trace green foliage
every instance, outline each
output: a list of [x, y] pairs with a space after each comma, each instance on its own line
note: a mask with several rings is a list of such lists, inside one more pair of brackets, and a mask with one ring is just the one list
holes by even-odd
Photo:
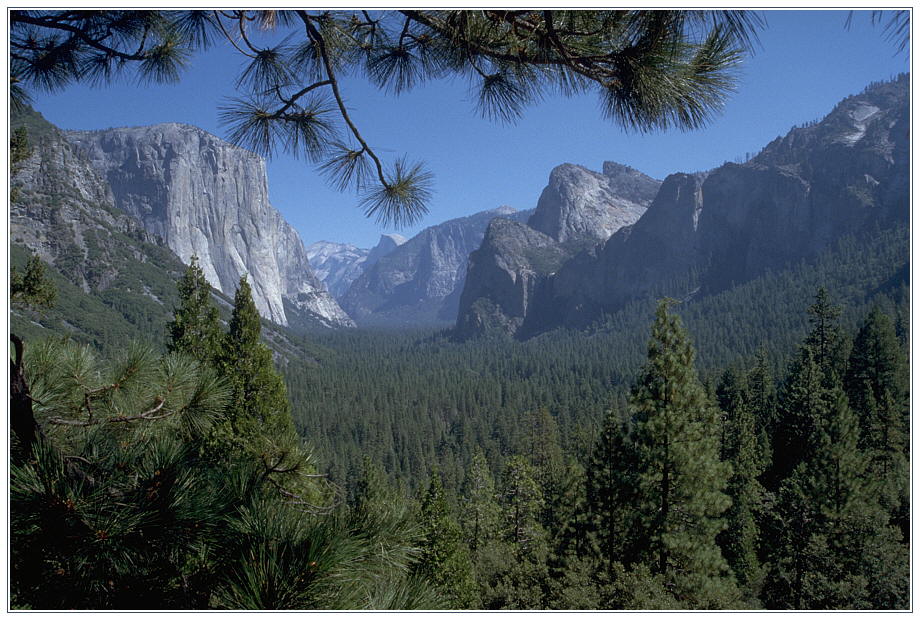
[[439, 476], [435, 474], [421, 504], [418, 520], [421, 527], [420, 555], [414, 570], [416, 574], [430, 582], [437, 590], [443, 594], [449, 607], [456, 609], [470, 609], [478, 606], [478, 594], [468, 549], [463, 539], [462, 531], [450, 511]]
[[[767, 518], [765, 530], [773, 542], [768, 547], [769, 569], [761, 596], [767, 606], [777, 608], [816, 608], [849, 609], [901, 608], [907, 605], [907, 584], [904, 561], [908, 549], [901, 543], [902, 533], [889, 525], [896, 502], [885, 501], [886, 495], [879, 492], [879, 481], [884, 486], [885, 480], [870, 469], [870, 457], [860, 436], [859, 416], [853, 409], [843, 389], [841, 377], [835, 371], [825, 372], [818, 364], [812, 349], [821, 342], [816, 328], [803, 343], [799, 362], [792, 367], [780, 400], [784, 422], [780, 432], [796, 433], [794, 444], [800, 447], [798, 460], [780, 485], [775, 511]], [[865, 407], [865, 403], [854, 398], [854, 406]], [[859, 351], [865, 351], [865, 340], [861, 339]], [[807, 389], [814, 394], [806, 398]]]
[[494, 481], [485, 456], [481, 448], [477, 448], [468, 469], [463, 488], [464, 508], [461, 512], [461, 518], [465, 539], [471, 553], [475, 554], [479, 549], [488, 545], [495, 539], [499, 527], [500, 513]]
[[271, 350], [260, 342], [261, 324], [247, 279], [243, 275], [236, 293], [232, 315], [216, 361], [220, 374], [226, 378], [231, 388], [231, 399], [227, 411], [226, 426], [218, 431], [218, 442], [259, 455], [282, 455], [292, 450], [298, 443], [290, 415], [290, 406], [287, 400], [283, 381], [273, 367]]
[[716, 410], [709, 402], [695, 371], [693, 349], [677, 317], [668, 312], [669, 302], [659, 303], [648, 351], [648, 360], [632, 393], [631, 406], [635, 419], [633, 437], [636, 453], [636, 492], [639, 531], [632, 534], [642, 540], [639, 559], [650, 566], [653, 575], [663, 575], [670, 591], [678, 600], [692, 600], [694, 607], [719, 607], [731, 602], [734, 583], [714, 538], [725, 525], [721, 517], [731, 502], [723, 492], [731, 469], [719, 460], [719, 430]]
[[38, 257], [33, 255], [28, 260], [24, 272], [20, 272], [15, 266], [10, 266], [10, 298], [11, 302], [44, 307], [52, 307], [56, 298], [56, 288], [46, 275], [44, 263]]
[[759, 435], [754, 414], [743, 375], [729, 369], [723, 375], [717, 390], [719, 404], [724, 416], [721, 447], [721, 458], [732, 465], [732, 473], [725, 490], [732, 502], [725, 514], [726, 527], [717, 538], [725, 558], [732, 570], [739, 585], [745, 587], [758, 580], [760, 568], [757, 552], [760, 534], [757, 519], [762, 509], [764, 491], [758, 479], [763, 472], [764, 463], [759, 448]]
[[197, 261], [197, 257], [193, 256], [189, 265], [178, 284], [180, 306], [176, 308], [173, 320], [166, 326], [171, 336], [166, 348], [170, 351], [181, 351], [193, 356], [202, 361], [213, 361], [217, 356], [217, 351], [220, 334], [218, 311], [211, 301], [211, 290]]
[[909, 434], [910, 422], [909, 389], [909, 366], [898, 341], [892, 321], [875, 305], [857, 334], [849, 361], [845, 382], [849, 403], [859, 415], [860, 448], [866, 452], [870, 461], [869, 474], [877, 483], [876, 492], [882, 505], [899, 525], [907, 538], [909, 515]]
[[[10, 150], [9, 154], [10, 176], [14, 175], [19, 169], [23, 161], [27, 159], [31, 154], [32, 150], [29, 144], [28, 138], [28, 134], [25, 128], [20, 127], [13, 130], [10, 140]], [[20, 197], [20, 187], [13, 186], [10, 190], [10, 203], [14, 203], [18, 201]]]

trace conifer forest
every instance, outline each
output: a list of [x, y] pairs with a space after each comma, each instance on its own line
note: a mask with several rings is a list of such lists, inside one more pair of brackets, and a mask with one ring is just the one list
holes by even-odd
[[[647, 131], [699, 129], [711, 122], [735, 88], [733, 71], [766, 25], [753, 11], [151, 11], [11, 10], [10, 53], [8, 610], [911, 610], [910, 75], [874, 83], [748, 157], [703, 173], [675, 173], [660, 181], [610, 161], [601, 173], [568, 164], [555, 169], [533, 215], [510, 212], [430, 229], [350, 257], [351, 279], [339, 285], [256, 188], [266, 178], [261, 156], [295, 152], [336, 188], [357, 191], [363, 213], [384, 225], [416, 223], [435, 200], [427, 170], [372, 146], [342, 90], [355, 75], [394, 96], [428, 79], [469, 79], [477, 111], [489, 120], [511, 121], [548, 93], [599, 96], [604, 116], [619, 126]], [[136, 74], [152, 84], [180, 80], [185, 59], [228, 40], [244, 58], [236, 99], [221, 111], [231, 146], [202, 130], [178, 125], [71, 132], [44, 120], [34, 94]], [[901, 52], [909, 43], [909, 11], [873, 12], [872, 22]], [[450, 281], [447, 263], [430, 264], [475, 236]]]

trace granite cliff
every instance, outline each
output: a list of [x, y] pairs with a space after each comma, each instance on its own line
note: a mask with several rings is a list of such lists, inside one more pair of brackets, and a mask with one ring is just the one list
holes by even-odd
[[531, 227], [568, 246], [578, 248], [594, 245], [605, 240], [622, 227], [633, 223], [642, 215], [657, 192], [660, 182], [630, 167], [608, 161], [603, 163], [603, 173], [599, 173], [580, 166], [566, 163], [556, 167], [550, 173], [548, 185], [543, 191], [533, 214], [527, 223]]
[[[570, 258], [541, 285], [538, 298], [530, 299], [525, 317], [513, 326], [512, 333], [527, 335], [562, 325], [582, 327], [636, 299], [667, 296], [679, 299], [711, 295], [814, 256], [845, 235], [863, 237], [906, 222], [909, 217], [909, 75], [869, 86], [863, 93], [843, 99], [823, 120], [795, 128], [766, 146], [759, 154], [743, 164], [728, 163], [707, 173], [669, 175], [646, 212], [633, 224], [619, 229], [606, 242]], [[490, 324], [476, 318], [477, 307], [463, 306], [457, 326], [462, 334], [469, 335], [469, 325]], [[468, 287], [478, 286], [479, 275], [469, 272]]]
[[109, 185], [116, 207], [140, 221], [147, 232], [160, 239], [185, 262], [196, 254], [207, 279], [214, 287], [232, 297], [241, 275], [248, 274], [254, 300], [261, 315], [281, 325], [310, 323], [331, 327], [354, 325], [312, 271], [300, 236], [269, 203], [264, 161], [257, 155], [228, 143], [200, 129], [186, 125], [169, 123], [154, 126], [66, 132], [67, 137], [86, 157], [95, 171]]
[[634, 223], [643, 215], [659, 188], [660, 182], [630, 167], [605, 161], [602, 174], [568, 162], [554, 168], [533, 212], [526, 225], [496, 220], [487, 231], [482, 245], [471, 258], [465, 287], [460, 300], [457, 328], [460, 337], [469, 337], [494, 329], [518, 334], [531, 310], [547, 292], [547, 284], [556, 270], [581, 251], [589, 250], [619, 230]]

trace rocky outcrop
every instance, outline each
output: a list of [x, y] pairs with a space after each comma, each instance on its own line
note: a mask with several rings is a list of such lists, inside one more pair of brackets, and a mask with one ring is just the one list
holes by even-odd
[[460, 301], [462, 311], [458, 317], [457, 330], [459, 336], [464, 338], [477, 334], [496, 331], [514, 333], [521, 327], [534, 297], [538, 295], [548, 276], [554, 272], [570, 254], [554, 239], [519, 222], [503, 218], [495, 218], [490, 222], [481, 245], [470, 257], [466, 283]]
[[459, 298], [465, 279], [469, 255], [480, 246], [487, 226], [492, 219], [499, 216], [522, 218], [529, 217], [531, 212], [516, 212], [512, 207], [502, 207], [455, 219], [425, 229], [364, 270], [363, 274], [355, 280], [341, 300], [342, 306], [361, 325], [390, 325], [449, 324], [456, 320]]
[[371, 266], [405, 242], [405, 238], [399, 234], [382, 234], [377, 245], [370, 249], [362, 248], [349, 244], [321, 241], [312, 244], [306, 247], [308, 257], [315, 274], [324, 284], [331, 294], [338, 300], [343, 296], [353, 281], [359, 277], [367, 267]]
[[534, 213], [528, 221], [529, 226], [570, 247], [581, 249], [604, 241], [621, 228], [635, 222], [644, 212], [656, 195], [660, 182], [629, 167], [612, 162], [604, 162], [602, 174], [577, 165], [563, 164], [551, 170], [547, 187], [543, 190]]
[[81, 150], [110, 187], [117, 207], [139, 220], [150, 234], [160, 237], [185, 263], [196, 254], [207, 279], [216, 288], [232, 297], [241, 276], [248, 273], [255, 303], [262, 316], [282, 325], [289, 324], [284, 301], [302, 315], [314, 319], [317, 324], [334, 327], [354, 325], [313, 274], [300, 236], [269, 203], [264, 161], [257, 155], [232, 145], [200, 129], [186, 125], [169, 123], [155, 126], [67, 132], [68, 139]]
[[[28, 158], [16, 166], [10, 179], [17, 198], [10, 202], [10, 236], [13, 243], [23, 245], [42, 259], [58, 268], [66, 277], [85, 292], [106, 290], [126, 265], [120, 265], [120, 257], [128, 253], [137, 254], [131, 247], [133, 242], [155, 241], [153, 237], [145, 232], [136, 220], [115, 208], [112, 192], [104, 179], [96, 173], [82, 153], [68, 142], [63, 132], [53, 126], [32, 109], [13, 114], [12, 126], [27, 128], [30, 154]], [[147, 260], [145, 256], [137, 255], [135, 260]]]
[[590, 251], [619, 230], [636, 222], [647, 208], [662, 183], [627, 166], [605, 161], [602, 174], [573, 164], [562, 164], [551, 171], [548, 184], [540, 196], [537, 207], [525, 226], [497, 221], [490, 227], [482, 246], [471, 261], [465, 289], [460, 300], [457, 327], [460, 337], [470, 337], [479, 332], [502, 330], [516, 333], [523, 328], [527, 329], [533, 320], [525, 320], [540, 303], [537, 299], [548, 293], [549, 276], [580, 251]]
[[[651, 206], [635, 224], [620, 229], [601, 246], [571, 258], [542, 286], [540, 298], [531, 302], [518, 330], [530, 333], [562, 325], [583, 326], [635, 299], [668, 296], [680, 299], [713, 294], [817, 254], [844, 235], [865, 235], [909, 218], [909, 78], [905, 75], [894, 81], [873, 85], [861, 94], [843, 100], [823, 121], [796, 128], [744, 164], [726, 164], [706, 174], [675, 174], [666, 178]], [[462, 317], [457, 326], [466, 330], [470, 322]]]
[[389, 234], [382, 234], [377, 245], [368, 252], [364, 265], [365, 269], [377, 263], [382, 258], [388, 255], [398, 247], [405, 243], [406, 239], [400, 235], [391, 233]]

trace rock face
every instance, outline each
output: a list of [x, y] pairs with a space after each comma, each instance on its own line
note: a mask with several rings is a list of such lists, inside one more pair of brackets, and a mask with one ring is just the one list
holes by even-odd
[[627, 166], [605, 161], [602, 174], [573, 164], [562, 164], [551, 171], [548, 184], [541, 194], [536, 209], [525, 225], [496, 220], [490, 226], [482, 245], [471, 260], [465, 289], [461, 297], [457, 326], [460, 337], [470, 337], [482, 332], [497, 330], [515, 333], [528, 328], [533, 308], [548, 291], [547, 286], [551, 275], [581, 250], [589, 250], [622, 228], [638, 221], [655, 196], [661, 183]]
[[329, 291], [336, 299], [340, 299], [354, 280], [361, 275], [366, 268], [372, 265], [405, 242], [405, 238], [397, 234], [383, 234], [375, 247], [369, 250], [348, 244], [320, 241], [306, 247], [308, 258], [316, 276], [323, 282]]
[[499, 208], [452, 220], [427, 228], [369, 266], [351, 285], [341, 300], [342, 306], [360, 325], [384, 325], [388, 326], [449, 324], [456, 320], [459, 298], [465, 279], [469, 255], [480, 246], [487, 226], [492, 219], [499, 216], [521, 218], [529, 217], [530, 212], [516, 212], [511, 206]]
[[612, 162], [604, 162], [602, 174], [574, 164], [562, 164], [551, 171], [548, 184], [541, 194], [535, 212], [528, 222], [530, 227], [545, 234], [563, 244], [580, 248], [603, 242], [622, 227], [634, 223], [645, 211], [657, 192], [660, 182], [626, 166]]
[[[716, 293], [766, 273], [814, 256], [845, 234], [865, 235], [909, 218], [909, 78], [905, 75], [891, 82], [872, 85], [861, 94], [844, 99], [823, 121], [797, 128], [766, 146], [756, 157], [743, 164], [726, 164], [706, 174], [673, 174], [665, 180], [649, 209], [635, 224], [620, 229], [596, 250], [582, 253], [567, 261], [542, 287], [540, 298], [530, 303], [521, 328], [525, 334], [561, 325], [582, 326], [636, 298], [671, 296], [679, 299]], [[462, 317], [457, 327], [467, 329], [471, 321]]]
[[254, 301], [261, 315], [281, 325], [289, 324], [288, 312], [299, 313], [298, 323], [309, 322], [331, 327], [354, 325], [313, 274], [300, 236], [269, 203], [264, 161], [253, 153], [232, 145], [200, 129], [175, 122], [147, 127], [122, 128], [91, 132], [77, 131], [67, 132], [68, 139], [79, 148], [110, 187], [116, 206], [139, 220], [150, 234], [160, 237], [185, 263], [196, 254], [207, 279], [216, 288], [232, 297], [242, 274], [248, 274]]
[[569, 255], [563, 246], [550, 237], [522, 223], [503, 218], [495, 218], [490, 222], [481, 245], [470, 257], [467, 279], [460, 301], [461, 312], [458, 317], [457, 330], [460, 337], [469, 337], [483, 332], [500, 331], [515, 333], [523, 324], [532, 301], [541, 291], [549, 275], [555, 271]]
[[316, 277], [321, 280], [332, 295], [337, 298], [341, 296], [350, 284], [363, 270], [363, 265], [370, 250], [349, 244], [325, 241], [320, 241], [306, 246], [307, 257]]

